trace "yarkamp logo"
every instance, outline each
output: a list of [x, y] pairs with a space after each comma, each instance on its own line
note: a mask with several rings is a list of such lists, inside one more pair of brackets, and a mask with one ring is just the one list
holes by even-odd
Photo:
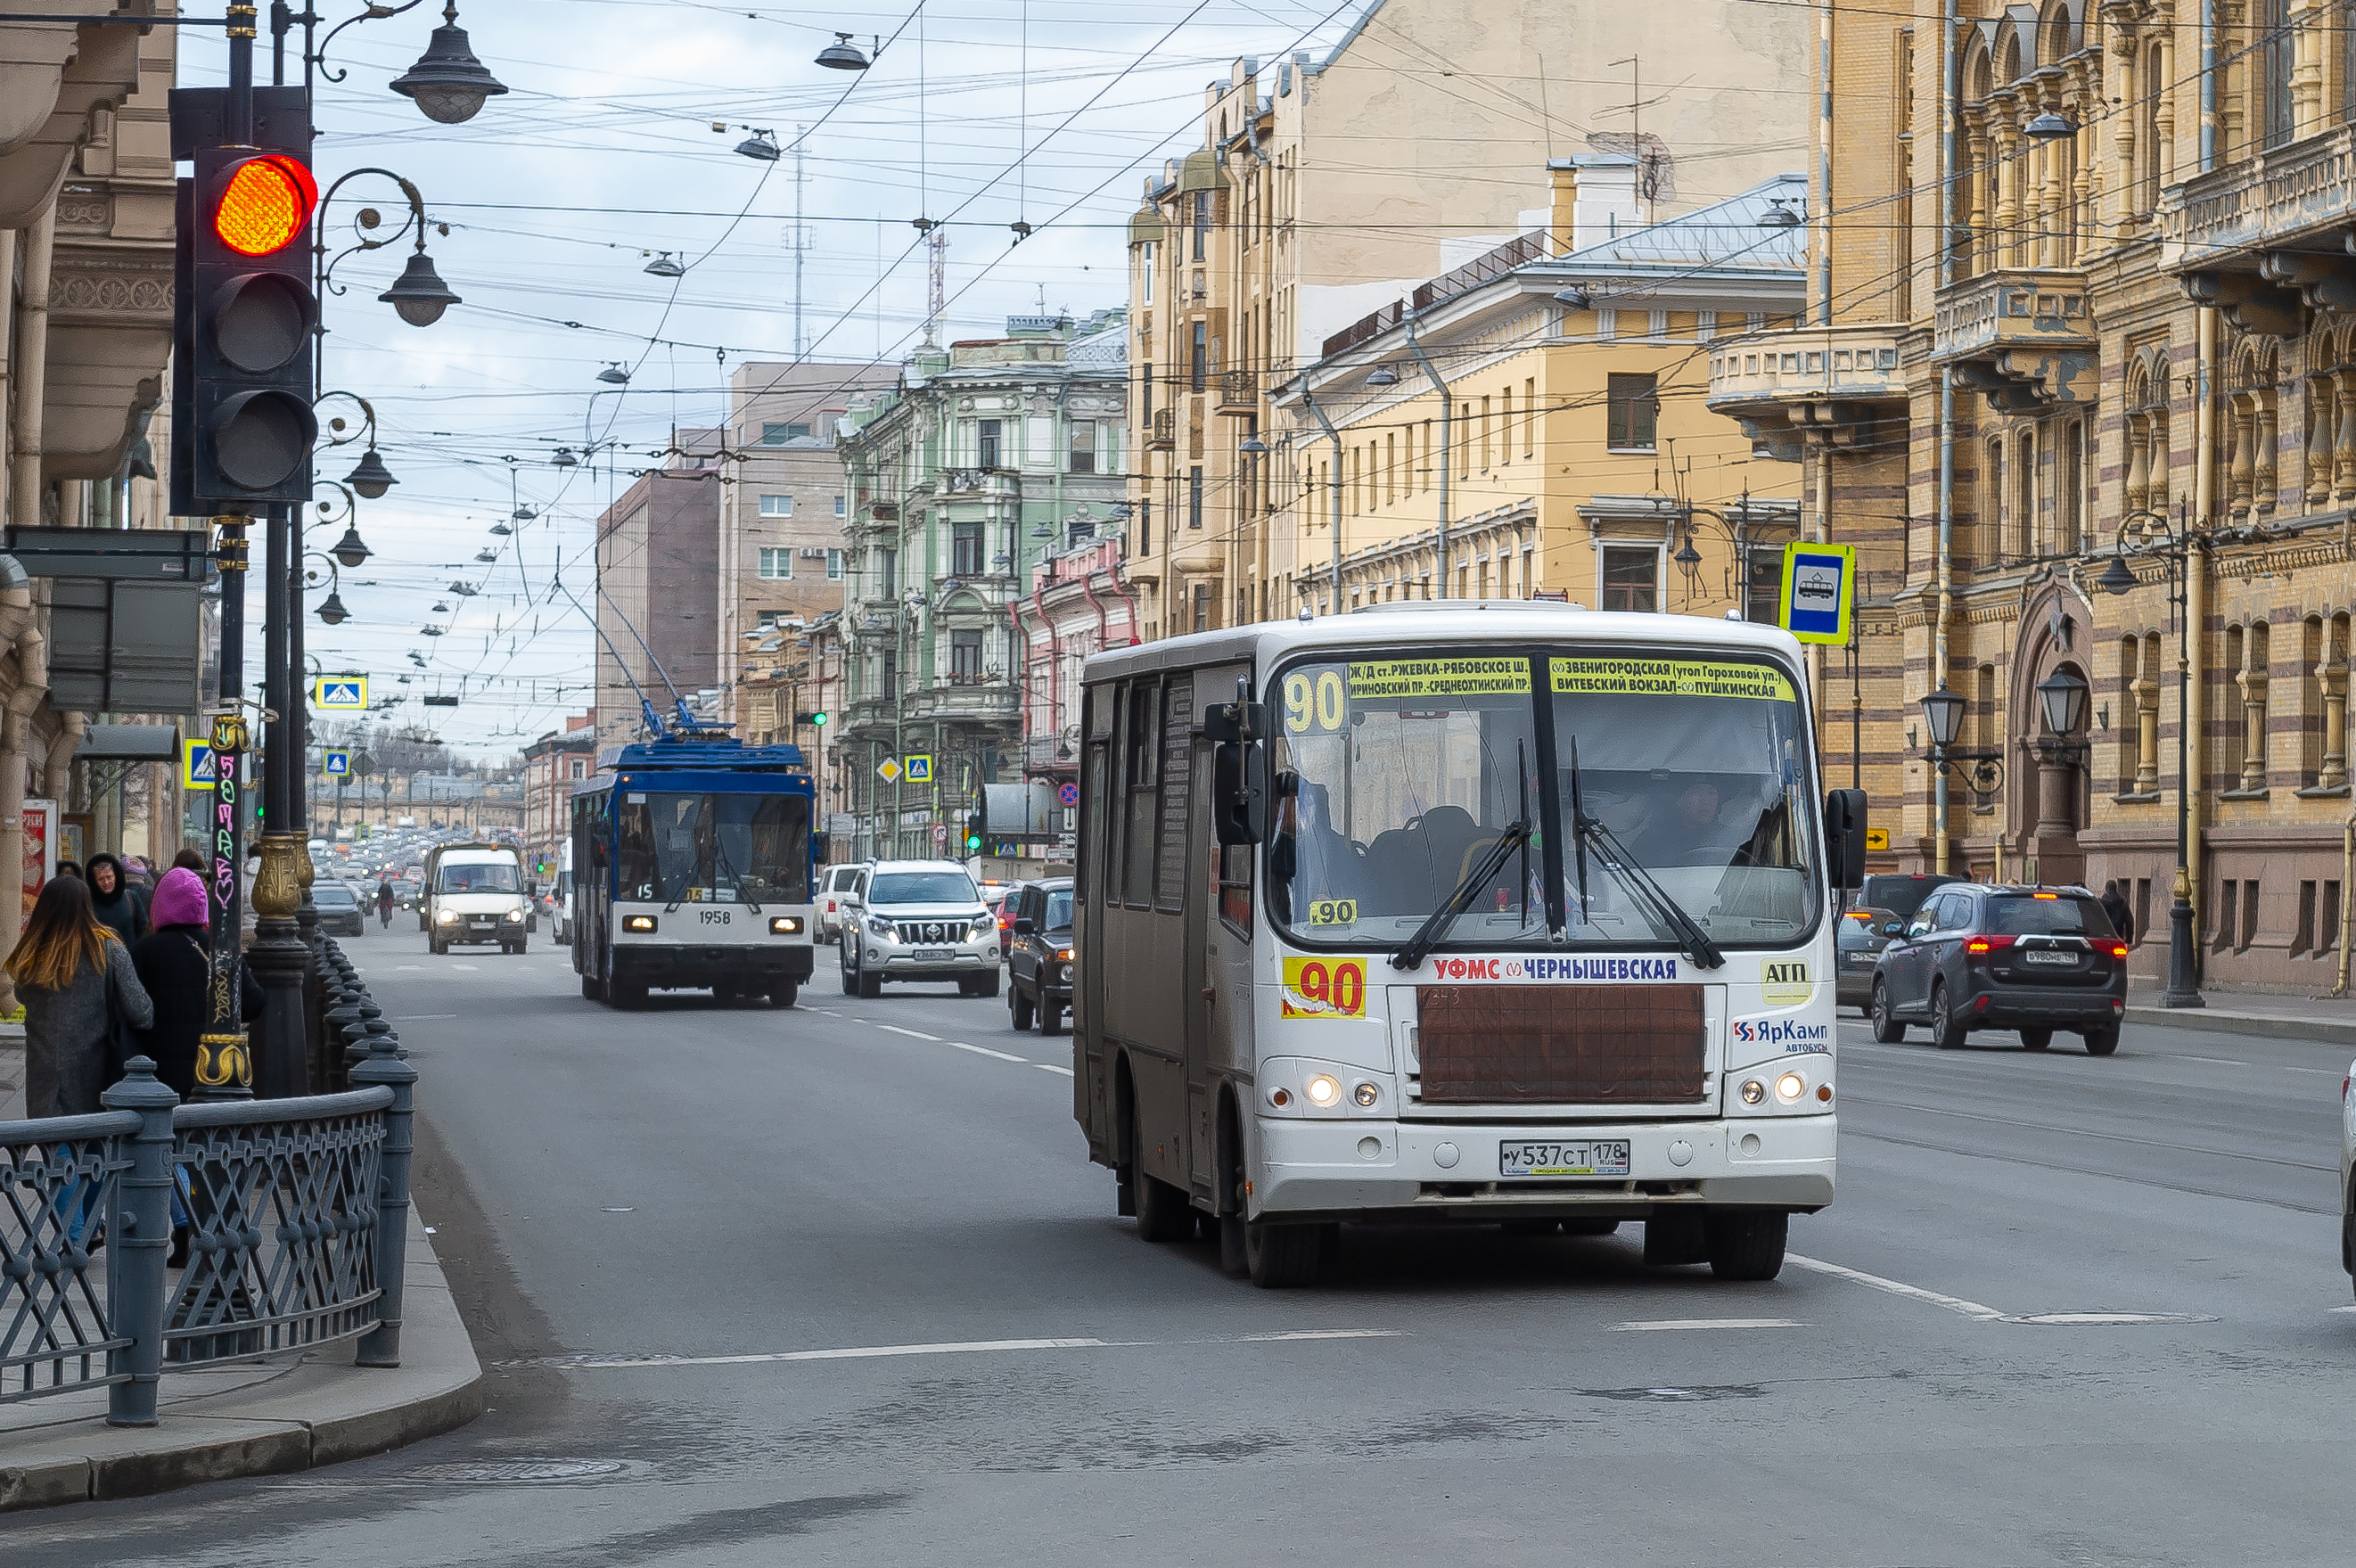
[[1447, 980], [1618, 981], [1676, 981], [1678, 977], [1678, 961], [1672, 958], [1543, 958], [1517, 960], [1440, 958], [1434, 961], [1435, 978]]
[[1732, 1039], [1740, 1044], [1781, 1046], [1786, 1052], [1815, 1051], [1828, 1047], [1833, 1040], [1831, 1025], [1791, 1019], [1736, 1020], [1731, 1026]]

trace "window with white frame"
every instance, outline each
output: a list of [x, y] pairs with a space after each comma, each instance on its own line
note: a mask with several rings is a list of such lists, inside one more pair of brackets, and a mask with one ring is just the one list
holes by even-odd
[[844, 575], [844, 554], [842, 550], [830, 548], [827, 552], [826, 576], [829, 581], [841, 581]]
[[758, 565], [758, 576], [764, 580], [788, 581], [793, 578], [793, 550], [787, 548], [765, 548], [759, 550]]
[[833, 499], [833, 515], [840, 520], [847, 516], [846, 499], [843, 495], [837, 494]]
[[786, 518], [793, 516], [791, 495], [778, 494], [763, 494], [759, 500], [759, 514], [766, 518]]
[[1656, 545], [1605, 545], [1599, 551], [1600, 604], [1602, 610], [1649, 613], [1657, 611], [1660, 550]]

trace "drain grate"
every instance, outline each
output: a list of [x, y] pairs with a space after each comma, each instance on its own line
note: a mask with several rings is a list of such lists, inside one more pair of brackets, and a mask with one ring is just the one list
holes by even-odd
[[573, 1458], [528, 1458], [513, 1460], [447, 1463], [415, 1467], [402, 1474], [402, 1480], [467, 1484], [492, 1484], [568, 1483], [600, 1480], [624, 1475], [640, 1467], [625, 1461]]

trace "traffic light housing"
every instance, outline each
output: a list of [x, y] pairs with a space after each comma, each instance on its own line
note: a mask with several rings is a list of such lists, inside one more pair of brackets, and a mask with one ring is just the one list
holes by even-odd
[[830, 718], [826, 711], [821, 711], [797, 713], [794, 716], [794, 724], [798, 726], [805, 725], [823, 728], [828, 723]]
[[985, 812], [978, 808], [969, 813], [966, 820], [965, 848], [968, 854], [979, 854], [982, 846], [986, 821]]
[[314, 338], [318, 317], [310, 237], [319, 193], [310, 169], [310, 124], [297, 104], [258, 103], [253, 145], [220, 145], [220, 105], [209, 91], [173, 93], [174, 151], [192, 158], [196, 173], [179, 183], [175, 328], [173, 512], [250, 512], [257, 507], [307, 499], [311, 447], [316, 437]]

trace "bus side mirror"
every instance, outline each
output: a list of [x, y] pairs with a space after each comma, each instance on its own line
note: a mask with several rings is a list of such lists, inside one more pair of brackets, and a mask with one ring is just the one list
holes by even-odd
[[1222, 743], [1213, 750], [1213, 810], [1216, 839], [1221, 845], [1255, 844], [1266, 840], [1269, 811], [1266, 751], [1258, 743], [1237, 740]]
[[1265, 703], [1239, 700], [1234, 703], [1211, 704], [1204, 712], [1204, 733], [1210, 741], [1222, 744], [1262, 738], [1267, 733], [1267, 712]]
[[1865, 873], [1868, 805], [1866, 791], [1853, 789], [1839, 789], [1828, 791], [1825, 800], [1824, 825], [1827, 859], [1833, 885], [1843, 889], [1860, 888]]

